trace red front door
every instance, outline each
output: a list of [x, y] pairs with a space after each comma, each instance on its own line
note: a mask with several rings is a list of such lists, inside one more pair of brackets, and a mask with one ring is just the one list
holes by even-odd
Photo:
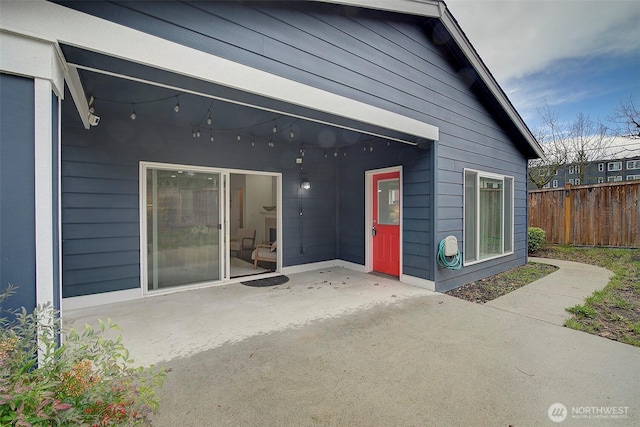
[[373, 175], [373, 183], [372, 187], [373, 193], [373, 205], [372, 209], [373, 217], [371, 234], [372, 240], [373, 270], [379, 272], [399, 277], [400, 271], [400, 195], [400, 185], [399, 172], [391, 172]]

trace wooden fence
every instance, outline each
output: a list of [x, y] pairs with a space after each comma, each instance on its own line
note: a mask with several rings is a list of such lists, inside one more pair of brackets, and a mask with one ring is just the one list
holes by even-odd
[[529, 192], [529, 226], [543, 228], [546, 232], [546, 241], [550, 243], [575, 245], [629, 247], [640, 248], [640, 180], [631, 182], [598, 184], [552, 189], [533, 190]]

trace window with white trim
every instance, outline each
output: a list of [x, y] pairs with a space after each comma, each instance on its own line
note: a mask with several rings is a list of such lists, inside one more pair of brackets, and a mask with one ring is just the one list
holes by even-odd
[[622, 177], [621, 175], [618, 175], [614, 176], [610, 176], [607, 178], [607, 182], [618, 182], [622, 181]]
[[513, 253], [514, 229], [514, 178], [506, 176], [465, 169], [464, 174], [464, 263], [467, 265]]
[[604, 172], [604, 163], [599, 163], [598, 166], [598, 171], [600, 172]]
[[557, 188], [558, 186], [558, 180], [553, 180], [552, 183], [553, 188]]
[[626, 162], [626, 166], [627, 170], [631, 170], [640, 169], [640, 160], [629, 160]]
[[632, 180], [640, 179], [640, 174], [635, 174], [637, 175], [628, 175], [626, 178], [627, 181]]
[[544, 184], [542, 188], [550, 188], [550, 182], [546, 182], [548, 183]]
[[579, 178], [577, 178], [574, 180], [574, 184], [576, 185], [580, 185], [581, 182]]
[[621, 171], [622, 169], [622, 162], [620, 161], [616, 162], [609, 162], [607, 165], [607, 170], [611, 172], [612, 171]]
[[570, 185], [574, 185], [574, 178], [573, 180], [572, 178], [568, 180], [568, 182]]
[[571, 175], [575, 173], [575, 170], [573, 165], [571, 165], [570, 167], [569, 165], [568, 172]]
[[604, 183], [604, 177], [598, 177], [597, 180], [598, 183]]

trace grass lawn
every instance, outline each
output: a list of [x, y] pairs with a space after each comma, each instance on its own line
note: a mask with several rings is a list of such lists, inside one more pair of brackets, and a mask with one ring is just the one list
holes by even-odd
[[579, 262], [603, 267], [613, 272], [614, 276], [606, 287], [586, 298], [585, 303], [566, 309], [574, 315], [564, 323], [568, 327], [640, 347], [640, 249], [583, 248], [547, 245], [537, 252], [535, 256]]

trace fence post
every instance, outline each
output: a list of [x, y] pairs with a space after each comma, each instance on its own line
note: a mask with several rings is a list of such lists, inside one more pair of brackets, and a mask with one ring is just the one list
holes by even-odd
[[565, 184], [565, 189], [564, 212], [564, 245], [570, 245], [571, 217], [571, 184]]

